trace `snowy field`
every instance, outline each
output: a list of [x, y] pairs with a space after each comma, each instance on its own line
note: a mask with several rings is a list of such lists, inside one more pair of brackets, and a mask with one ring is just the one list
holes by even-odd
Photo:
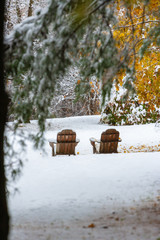
[[[160, 239], [160, 151], [160, 128], [155, 126], [155, 124], [114, 127], [119, 131], [122, 141], [119, 145], [118, 154], [93, 154], [91, 145], [89, 141], [90, 137], [100, 138], [102, 131], [113, 127], [104, 125], [99, 124], [100, 116], [87, 116], [83, 117], [77, 117], [47, 120], [48, 126], [45, 134], [46, 142], [45, 148], [46, 154], [40, 150], [34, 150], [31, 143], [28, 143], [26, 155], [28, 159], [23, 169], [23, 174], [15, 186], [19, 188], [20, 193], [10, 197], [9, 203], [11, 218], [11, 229], [10, 240], [120, 240], [156, 240]], [[48, 139], [52, 138], [56, 138], [58, 132], [65, 128], [75, 130], [80, 141], [76, 148], [77, 156], [51, 156], [51, 148], [48, 143]], [[31, 123], [22, 125], [21, 128], [28, 132], [37, 132], [37, 126], [36, 121], [31, 121]], [[127, 153], [134, 148], [142, 152]]]

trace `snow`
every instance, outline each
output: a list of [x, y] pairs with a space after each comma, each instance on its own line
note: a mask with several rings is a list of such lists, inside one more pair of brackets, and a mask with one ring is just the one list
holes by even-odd
[[[113, 127], [103, 124], [99, 124], [100, 116], [90, 116], [50, 119], [46, 121], [48, 125], [46, 129], [45, 136], [46, 141], [45, 146], [46, 154], [41, 150], [36, 150], [32, 147], [32, 143], [28, 141], [26, 155], [28, 160], [25, 164], [21, 178], [17, 181], [16, 185], [19, 189], [20, 193], [10, 196], [9, 201], [10, 214], [12, 218], [10, 240], [78, 240], [82, 239], [91, 240], [106, 240], [110, 239], [123, 240], [143, 240], [150, 239], [157, 240], [160, 236], [159, 224], [160, 222], [159, 210], [160, 190], [160, 152], [121, 153], [123, 147], [147, 145], [145, 146], [152, 146], [160, 144], [160, 128], [154, 124], [127, 126], [119, 126]], [[76, 148], [77, 156], [51, 156], [51, 148], [48, 143], [48, 138], [56, 138], [57, 133], [65, 128], [75, 130], [80, 142]], [[100, 138], [101, 132], [109, 128], [114, 128], [119, 131], [122, 141], [119, 145], [118, 154], [93, 154], [91, 145], [89, 141], [90, 137]], [[37, 133], [37, 121], [31, 121], [31, 124], [22, 124], [21, 129], [27, 132]]]

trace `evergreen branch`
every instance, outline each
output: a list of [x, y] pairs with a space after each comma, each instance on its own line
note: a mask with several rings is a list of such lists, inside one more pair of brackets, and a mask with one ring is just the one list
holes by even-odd
[[74, 35], [78, 30], [79, 29], [82, 27], [87, 18], [88, 18], [99, 9], [106, 4], [108, 4], [113, 0], [106, 0], [103, 2], [94, 9], [89, 13], [88, 14], [86, 18], [82, 19], [81, 23], [73, 30], [64, 43], [62, 47], [62, 49], [66, 49], [65, 48], [68, 42]]

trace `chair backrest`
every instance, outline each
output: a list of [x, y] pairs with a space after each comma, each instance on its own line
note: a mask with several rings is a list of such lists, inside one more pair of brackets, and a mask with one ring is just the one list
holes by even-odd
[[59, 155], [71, 155], [71, 154], [75, 155], [75, 148], [78, 142], [76, 142], [76, 133], [73, 131], [69, 129], [64, 129], [66, 130], [63, 130], [57, 134], [57, 139], [56, 150], [56, 154]]
[[63, 130], [57, 134], [57, 143], [74, 142], [76, 141], [76, 133], [73, 131], [69, 129], [64, 129], [66, 130]]
[[118, 142], [119, 138], [119, 132], [115, 129], [109, 129], [107, 130], [101, 134], [100, 152], [101, 153], [117, 153]]
[[119, 137], [119, 132], [115, 129], [109, 129], [107, 130], [101, 134], [101, 141], [103, 142], [107, 142], [118, 141]]

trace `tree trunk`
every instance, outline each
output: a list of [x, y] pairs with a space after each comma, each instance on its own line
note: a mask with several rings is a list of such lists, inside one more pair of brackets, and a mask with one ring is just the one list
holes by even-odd
[[28, 17], [32, 16], [33, 14], [33, 0], [30, 0], [29, 4], [28, 13]]
[[9, 219], [7, 203], [6, 194], [6, 183], [4, 165], [4, 153], [3, 148], [4, 132], [6, 119], [7, 113], [8, 101], [8, 97], [5, 91], [4, 76], [4, 63], [3, 65], [4, 57], [3, 38], [4, 17], [4, 12], [5, 0], [1, 0], [0, 17], [0, 48], [1, 52], [0, 59], [0, 239], [5, 240], [9, 239], [8, 238], [9, 230]]
[[16, 0], [16, 5], [17, 19], [17, 23], [21, 23], [22, 19], [22, 16], [19, 4], [19, 2], [20, 1]]

